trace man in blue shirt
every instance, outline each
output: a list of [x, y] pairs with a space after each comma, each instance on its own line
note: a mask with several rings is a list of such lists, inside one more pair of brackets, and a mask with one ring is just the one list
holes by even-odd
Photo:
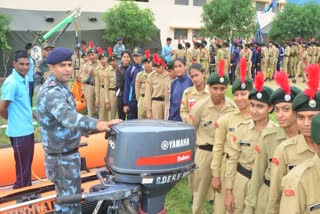
[[172, 41], [172, 38], [168, 37], [166, 40], [166, 44], [167, 45], [163, 46], [161, 55], [164, 56], [166, 61], [168, 62], [172, 60], [172, 57], [173, 53], [171, 45]]
[[123, 43], [123, 39], [122, 37], [118, 37], [117, 42], [117, 43], [114, 47], [113, 49], [114, 55], [115, 53], [119, 61], [120, 59], [121, 61], [121, 55], [123, 51], [124, 53], [125, 49], [125, 45]]
[[138, 47], [135, 47], [132, 53], [133, 58], [133, 62], [127, 69], [125, 73], [125, 81], [123, 97], [123, 106], [124, 104], [123, 110], [127, 115], [128, 113], [128, 119], [137, 119], [138, 115], [137, 114], [137, 101], [135, 91], [135, 85], [136, 77], [139, 72], [143, 70], [142, 63], [141, 65], [142, 53], [142, 49]]
[[26, 50], [29, 56], [29, 71], [27, 75], [29, 82], [29, 91], [30, 103], [32, 107], [32, 100], [34, 92], [34, 66], [35, 68], [34, 64], [34, 60], [31, 56], [31, 51], [32, 45], [31, 43], [27, 43], [25, 47]]
[[232, 84], [235, 80], [236, 74], [235, 76], [237, 65], [238, 67], [238, 63], [240, 59], [240, 51], [238, 47], [238, 45], [235, 41], [233, 44], [233, 52], [231, 58], [231, 74], [230, 72], [229, 77]]
[[34, 151], [34, 137], [33, 116], [30, 104], [29, 89], [29, 82], [27, 76], [29, 69], [29, 56], [25, 50], [16, 52], [13, 64], [14, 68], [11, 75], [6, 79], [2, 87], [2, 93], [0, 103], [0, 114], [4, 119], [8, 120], [8, 126], [6, 132], [6, 134], [10, 139], [14, 152], [14, 156], [16, 163], [16, 181], [12, 187], [15, 189], [31, 185], [31, 168]]

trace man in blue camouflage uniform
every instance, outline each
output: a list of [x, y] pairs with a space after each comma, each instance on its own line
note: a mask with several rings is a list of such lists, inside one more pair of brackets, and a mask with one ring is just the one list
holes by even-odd
[[[55, 48], [48, 56], [47, 61], [51, 74], [40, 88], [37, 98], [37, 111], [44, 150], [45, 152], [45, 160], [46, 172], [48, 179], [54, 183], [58, 196], [75, 194], [81, 192], [80, 161], [80, 156], [78, 150], [81, 136], [84, 131], [95, 130], [102, 131], [117, 123], [121, 120], [113, 120], [108, 122], [102, 121], [79, 114], [76, 110], [73, 96], [69, 90], [67, 85], [72, 76], [73, 70], [71, 58], [73, 51], [65, 48]], [[81, 207], [80, 203], [63, 205], [55, 204], [55, 209], [56, 213], [73, 213], [77, 214], [81, 213]]]

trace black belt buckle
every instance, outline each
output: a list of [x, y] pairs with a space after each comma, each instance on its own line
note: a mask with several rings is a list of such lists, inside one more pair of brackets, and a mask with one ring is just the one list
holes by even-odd
[[213, 145], [205, 144], [207, 145], [199, 145], [198, 148], [202, 150], [209, 151], [211, 152], [213, 148]]
[[164, 101], [164, 98], [162, 97], [155, 97], [153, 98], [152, 99], [152, 100], [157, 101]]
[[252, 173], [252, 171], [245, 168], [240, 164], [238, 162], [237, 170], [238, 172], [249, 179], [251, 179]]
[[270, 180], [267, 180], [265, 177], [264, 181], [264, 185], [265, 183], [269, 188], [270, 186]]

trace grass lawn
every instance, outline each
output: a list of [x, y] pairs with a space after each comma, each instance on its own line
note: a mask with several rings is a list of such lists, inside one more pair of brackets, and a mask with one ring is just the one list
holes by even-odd
[[[187, 178], [185, 178], [174, 187], [167, 196], [166, 201], [166, 210], [168, 214], [188, 214], [192, 211], [190, 203], [189, 203], [191, 199], [191, 195], [188, 190], [187, 183]], [[8, 138], [5, 134], [5, 129], [0, 129], [0, 145], [2, 144], [6, 144], [10, 143]], [[212, 207], [207, 201], [204, 205], [203, 209], [203, 213], [206, 214], [212, 213], [213, 208]], [[227, 92], [227, 96], [231, 98], [232, 97], [231, 88], [232, 87], [229, 87]], [[1, 118], [0, 119], [0, 125], [7, 124], [7, 121]], [[36, 139], [40, 138], [39, 134], [36, 130]], [[275, 121], [274, 114], [271, 114], [271, 119]], [[1, 92], [0, 90], [0, 94], [1, 96]], [[34, 102], [35, 104], [35, 100], [34, 98]]]

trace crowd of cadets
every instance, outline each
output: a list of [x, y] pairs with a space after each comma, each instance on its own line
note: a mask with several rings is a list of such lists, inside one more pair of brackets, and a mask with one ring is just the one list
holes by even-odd
[[[90, 43], [88, 49], [84, 48], [81, 57], [82, 64], [77, 71], [75, 78], [81, 81], [87, 103], [88, 115], [93, 116], [97, 107], [100, 120], [112, 119], [116, 117], [123, 119], [166, 119], [187, 122], [195, 127], [197, 136], [195, 160], [198, 167], [189, 177], [189, 189], [192, 195], [192, 213], [200, 213], [205, 200], [214, 200], [214, 213], [307, 213], [320, 212], [320, 192], [311, 186], [319, 180], [319, 165], [320, 139], [314, 140], [311, 136], [311, 121], [320, 111], [320, 95], [318, 91], [320, 76], [319, 58], [320, 54], [319, 44], [313, 43], [284, 43], [283, 56], [275, 43], [269, 42], [268, 48], [263, 44], [253, 43], [242, 46], [235, 42], [231, 51], [228, 43], [215, 44], [215, 72], [210, 72], [211, 57], [205, 43], [196, 41], [193, 48], [187, 43], [178, 45], [178, 50], [173, 53], [173, 61], [168, 62], [161, 56], [136, 48], [131, 52], [125, 51], [121, 53], [120, 64], [110, 48], [106, 52]], [[307, 89], [303, 91], [289, 84], [291, 80], [294, 84], [301, 73], [303, 81], [307, 80]], [[273, 79], [280, 87], [275, 90], [263, 85], [267, 79]], [[226, 97], [227, 88], [231, 81], [233, 99]], [[271, 121], [269, 115], [274, 112], [277, 124]], [[279, 60], [283, 71], [279, 71]], [[255, 51], [256, 59], [252, 59]], [[304, 172], [312, 170], [308, 175]], [[299, 183], [302, 178], [304, 183]]]

